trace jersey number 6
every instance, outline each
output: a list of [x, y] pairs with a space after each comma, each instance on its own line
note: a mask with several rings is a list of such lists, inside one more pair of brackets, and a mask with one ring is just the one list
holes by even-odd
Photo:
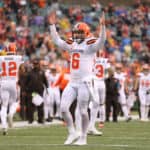
[[73, 53], [72, 58], [72, 69], [78, 69], [79, 67], [79, 62], [80, 54], [78, 53]]

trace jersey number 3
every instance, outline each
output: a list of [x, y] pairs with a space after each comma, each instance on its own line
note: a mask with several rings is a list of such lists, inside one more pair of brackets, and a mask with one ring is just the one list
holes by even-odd
[[1, 76], [16, 76], [17, 74], [17, 66], [16, 62], [12, 61], [8, 62], [2, 62], [2, 71]]
[[99, 78], [102, 78], [104, 75], [104, 69], [102, 65], [98, 64], [97, 64], [95, 68], [96, 68], [97, 72], [96, 76]]

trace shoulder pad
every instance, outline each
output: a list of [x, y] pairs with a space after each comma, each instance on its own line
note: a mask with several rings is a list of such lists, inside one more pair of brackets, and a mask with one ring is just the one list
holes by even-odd
[[73, 42], [73, 40], [71, 39], [67, 39], [66, 42], [68, 44], [72, 44]]
[[87, 41], [87, 45], [88, 45], [92, 44], [96, 42], [96, 39], [91, 39]]

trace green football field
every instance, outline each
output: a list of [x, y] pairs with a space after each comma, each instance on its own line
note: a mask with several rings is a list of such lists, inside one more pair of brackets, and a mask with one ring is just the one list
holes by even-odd
[[18, 128], [10, 129], [8, 135], [4, 137], [1, 133], [0, 136], [0, 150], [150, 150], [150, 122], [141, 122], [137, 121], [125, 122], [122, 121], [118, 123], [105, 123], [105, 127], [101, 130], [104, 132], [103, 136], [93, 136], [89, 135], [88, 138], [88, 145], [84, 146], [76, 146], [72, 145], [68, 146], [64, 146], [63, 144], [65, 140], [67, 135], [67, 128], [61, 125], [53, 125], [41, 127], [30, 127]]

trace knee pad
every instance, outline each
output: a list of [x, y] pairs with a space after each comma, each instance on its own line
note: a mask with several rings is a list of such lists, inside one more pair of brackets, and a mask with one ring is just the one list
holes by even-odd
[[100, 104], [99, 103], [94, 101], [93, 104], [93, 108], [95, 108], [95, 109], [99, 107]]
[[60, 109], [61, 113], [65, 113], [65, 112], [69, 111], [69, 108], [65, 106], [63, 106], [61, 105]]
[[87, 115], [88, 113], [87, 109], [81, 109], [81, 116]]
[[81, 115], [83, 115], [87, 114], [88, 110], [88, 103], [84, 102], [79, 104], [81, 105], [79, 107]]
[[1, 94], [2, 104], [3, 106], [7, 107], [9, 102], [9, 94], [6, 90], [6, 93], [5, 91]]

